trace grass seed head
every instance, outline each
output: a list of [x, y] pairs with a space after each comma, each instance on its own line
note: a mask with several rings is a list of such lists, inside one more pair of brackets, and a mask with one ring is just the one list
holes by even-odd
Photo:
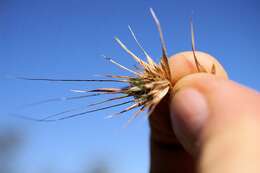
[[[161, 42], [162, 50], [162, 55], [161, 59], [159, 63], [154, 62], [150, 55], [146, 52], [137, 39], [133, 31], [129, 25], [129, 29], [134, 39], [145, 55], [147, 60], [146, 61], [142, 60], [128, 49], [122, 41], [118, 37], [116, 40], [123, 50], [124, 49], [142, 68], [143, 72], [133, 72], [137, 75], [134, 77], [127, 77], [128, 82], [129, 86], [121, 90], [121, 93], [125, 94], [134, 98], [134, 102], [139, 106], [143, 108], [143, 107], [148, 109], [149, 116], [151, 113], [161, 100], [171, 91], [171, 87], [174, 85], [171, 74], [171, 70], [169, 64], [166, 50], [166, 46], [163, 35], [161, 26], [159, 21], [152, 8], [150, 11], [157, 27], [159, 34]], [[196, 63], [197, 72], [202, 72], [216, 74], [216, 69], [213, 63], [210, 71], [208, 71], [201, 65], [196, 56], [195, 44], [194, 31], [192, 22], [190, 23], [191, 29], [192, 45], [192, 49], [195, 65]], [[131, 69], [127, 71], [132, 71]], [[122, 68], [126, 69], [125, 67]]]
[[[73, 110], [69, 110], [54, 114], [41, 119], [33, 119], [39, 121], [54, 121], [67, 119], [98, 111], [131, 103], [133, 104], [114, 115], [118, 115], [136, 108], [140, 109], [135, 113], [131, 119], [135, 117], [146, 109], [148, 110], [148, 116], [152, 113], [155, 108], [166, 95], [170, 93], [171, 89], [175, 85], [176, 81], [174, 80], [171, 71], [168, 59], [166, 46], [163, 35], [160, 23], [152, 8], [150, 11], [157, 27], [160, 38], [162, 50], [162, 56], [159, 63], [154, 62], [153, 58], [146, 52], [139, 42], [130, 26], [128, 27], [132, 36], [146, 57], [146, 61], [144, 61], [127, 48], [127, 47], [119, 38], [115, 38], [116, 42], [120, 45], [122, 49], [134, 59], [140, 67], [138, 70], [132, 70], [124, 66], [112, 59], [104, 57], [110, 62], [122, 69], [127, 71], [132, 74], [131, 76], [111, 75], [104, 75], [111, 79], [99, 80], [85, 80], [51, 79], [44, 79], [22, 78], [28, 80], [42, 80], [54, 82], [56, 81], [61, 82], [120, 82], [126, 84], [126, 86], [121, 88], [100, 88], [92, 90], [74, 90], [72, 91], [83, 93], [95, 93], [93, 94], [76, 97], [67, 98], [67, 100], [77, 99], [92, 96], [97, 96], [107, 94], [122, 94], [122, 95], [92, 104], [88, 105], [88, 107], [93, 106], [120, 99], [131, 98], [130, 101], [126, 101], [121, 103], [108, 106], [96, 109], [85, 111], [64, 116], [64, 114], [71, 113]], [[207, 73], [216, 74], [217, 66], [213, 63], [210, 70], [207, 70], [199, 61], [196, 54], [195, 45], [194, 29], [192, 23], [190, 21], [192, 50], [193, 58], [197, 73]], [[57, 99], [50, 99], [45, 102], [53, 101], [57, 101]], [[63, 115], [63, 117], [59, 117], [57, 116]]]

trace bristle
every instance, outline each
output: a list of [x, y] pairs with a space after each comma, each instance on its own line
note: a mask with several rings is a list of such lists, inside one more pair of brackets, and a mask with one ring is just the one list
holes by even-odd
[[142, 51], [146, 57], [147, 59], [147, 63], [148, 61], [149, 65], [154, 66], [155, 63], [148, 53], [147, 53], [138, 40], [135, 35], [131, 27], [129, 26], [128, 25], [129, 31], [130, 29], [131, 34], [133, 37], [138, 46]]
[[198, 72], [207, 72], [207, 71], [199, 62], [196, 55], [195, 40], [194, 28], [192, 20], [192, 17], [190, 20], [191, 37], [192, 46], [192, 50], [193, 54], [196, 67]]
[[72, 90], [70, 91], [77, 92], [88, 92], [86, 93], [92, 92], [107, 93], [119, 93], [123, 90], [119, 88], [96, 88], [98, 89], [88, 90]]
[[[15, 118], [19, 118], [20, 119], [32, 121], [43, 122], [43, 121], [42, 120], [40, 119], [30, 117], [18, 114], [15, 114], [13, 113], [8, 115]], [[48, 121], [44, 121], [45, 122], [46, 122]]]
[[136, 103], [126, 108], [118, 113], [117, 112], [118, 116], [120, 114], [122, 114], [129, 111], [142, 105], [144, 103], [138, 102], [140, 103]]
[[17, 79], [26, 80], [37, 81], [41, 81], [56, 82], [128, 82], [124, 80], [105, 80], [89, 79], [59, 79], [43, 78], [34, 78], [20, 77], [15, 78]]
[[74, 109], [69, 109], [64, 111], [49, 115], [41, 119], [38, 120], [41, 121], [46, 121], [51, 120], [51, 119], [59, 116], [62, 115], [72, 112], [76, 111], [82, 108], [76, 108]]
[[216, 69], [215, 64], [213, 64], [211, 70], [211, 74], [215, 75], [216, 73]]
[[68, 119], [76, 117], [90, 113], [91, 113], [103, 110], [108, 109], [115, 107], [121, 106], [126, 104], [134, 102], [132, 99], [131, 101], [129, 101], [113, 105], [105, 107], [104, 107], [97, 109], [92, 110], [79, 113], [70, 115], [68, 116], [53, 120], [54, 121], [56, 121]]
[[60, 115], [71, 112], [76, 110], [78, 109], [73, 109], [61, 112], [47, 116], [41, 119], [37, 119], [25, 116], [19, 115], [14, 115], [12, 116], [18, 117], [24, 119], [36, 121], [43, 122], [51, 122], [63, 120], [72, 118], [76, 117], [90, 113], [91, 113], [107, 109], [124, 105], [135, 101], [131, 100], [126, 102], [125, 102], [109, 106], [96, 109], [86, 111], [74, 114], [69, 115], [64, 117], [53, 119], [54, 118]]
[[196, 56], [195, 51], [196, 51], [195, 46], [195, 42], [194, 29], [192, 19], [191, 17], [190, 22], [191, 36], [191, 38], [192, 50], [195, 62], [196, 67], [198, 72], [200, 72], [200, 68], [199, 63]]
[[153, 9], [151, 8], [150, 7], [150, 11], [153, 18], [157, 27], [160, 37], [161, 44], [162, 48], [163, 56], [166, 56], [167, 58], [167, 51], [165, 41], [164, 39], [162, 30], [159, 19], [157, 17]]
[[133, 53], [122, 43], [120, 39], [116, 37], [115, 39], [119, 45], [120, 45], [122, 49], [126, 51], [132, 58], [142, 66], [145, 68], [147, 65], [147, 63], [143, 61], [139, 58]]
[[105, 118], [112, 118], [122, 114], [136, 108], [142, 105], [144, 103], [138, 102], [140, 103], [136, 103], [128, 107], [121, 111], [108, 116]]
[[108, 75], [104, 75], [104, 77], [113, 78], [117, 78], [130, 79], [134, 78], [135, 77], [127, 76], [118, 75], [114, 75], [106, 74]]
[[114, 64], [122, 69], [123, 69], [138, 76], [140, 76], [140, 74], [139, 73], [132, 70], [128, 68], [127, 68], [114, 60], [110, 58], [108, 58], [103, 55], [105, 58], [107, 60]]
[[81, 99], [91, 97], [102, 95], [101, 93], [94, 93], [96, 94], [92, 94], [79, 96], [66, 97], [52, 98], [44, 100], [39, 101], [37, 102], [31, 103], [24, 105], [21, 107], [22, 109], [30, 107], [44, 104], [52, 102], [66, 101], [71, 100]]
[[163, 55], [161, 62], [162, 68], [165, 72], [166, 78], [167, 79], [170, 81], [171, 81], [171, 73], [169, 65], [168, 58], [167, 57]]
[[145, 108], [145, 106], [143, 106], [132, 115], [131, 116], [127, 121], [125, 125], [124, 124], [124, 128], [128, 127], [128, 126], [140, 113], [144, 112]]
[[123, 95], [125, 96], [114, 97], [100, 102], [94, 103], [87, 105], [87, 107], [95, 106], [101, 104], [112, 101], [121, 99], [126, 98], [131, 96], [127, 95]]

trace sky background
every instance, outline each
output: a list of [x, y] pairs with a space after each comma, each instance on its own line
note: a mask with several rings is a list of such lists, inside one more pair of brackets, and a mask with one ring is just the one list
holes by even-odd
[[220, 0], [175, 0], [161, 1], [150, 0], [112, 1], [66, 0], [0, 0], [0, 126], [0, 130], [9, 127], [17, 128], [22, 136], [23, 142], [14, 164], [21, 173], [34, 173], [45, 168], [65, 173], [76, 173], [100, 161], [104, 161], [115, 173], [139, 173], [148, 172], [149, 166], [149, 129], [144, 115], [136, 120], [127, 128], [121, 128], [133, 112], [127, 113], [123, 116], [105, 121], [104, 117], [119, 110], [119, 108], [91, 114], [78, 118], [52, 123], [39, 123], [12, 118], [8, 114], [15, 113], [38, 117], [76, 107], [81, 107], [104, 98], [95, 98], [66, 102], [56, 102], [28, 108], [27, 110], [19, 109], [22, 105], [50, 98], [80, 95], [70, 92], [70, 89], [92, 89], [106, 84], [80, 83], [54, 83], [16, 80], [5, 77], [10, 75], [15, 76], [83, 79], [98, 78], [92, 75], [101, 74], [127, 74], [106, 61], [99, 55], [103, 54], [116, 60], [127, 66], [131, 67], [136, 63], [112, 40], [116, 35], [133, 50], [137, 55], [141, 55], [128, 30], [127, 25], [131, 26], [147, 51], [158, 61], [161, 54], [158, 34], [148, 8], [153, 7], [161, 23], [165, 37], [169, 54], [173, 54], [187, 50], [191, 50], [189, 24], [189, 18], [192, 14], [195, 26], [196, 44], [198, 50], [205, 51], [216, 57], [223, 64], [231, 79], [258, 90], [260, 89], [259, 69], [260, 61], [259, 53], [260, 47], [260, 2], [256, 0], [238, 0], [234, 1]]

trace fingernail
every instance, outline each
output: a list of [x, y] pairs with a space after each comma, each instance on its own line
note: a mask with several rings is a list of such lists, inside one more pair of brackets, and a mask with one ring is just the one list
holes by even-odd
[[202, 127], [208, 116], [208, 111], [206, 99], [200, 92], [195, 89], [191, 88], [187, 88], [177, 92], [172, 99], [170, 108], [171, 110], [171, 119], [173, 128], [175, 133], [177, 137], [184, 146], [185, 148], [189, 150], [193, 150], [195, 144], [194, 144], [197, 140], [200, 131]]

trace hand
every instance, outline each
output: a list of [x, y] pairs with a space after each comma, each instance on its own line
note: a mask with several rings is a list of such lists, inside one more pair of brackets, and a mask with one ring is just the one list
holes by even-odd
[[[189, 173], [198, 171], [200, 173], [225, 173], [260, 172], [260, 137], [260, 93], [240, 85], [227, 79], [225, 72], [218, 63], [217, 75], [198, 73], [186, 75], [196, 69], [191, 59], [191, 54], [187, 52], [178, 55], [171, 59], [171, 64], [173, 74], [179, 77], [177, 82], [170, 95], [161, 102], [150, 118], [151, 134], [151, 173], [166, 173], [174, 172]], [[197, 53], [198, 58], [204, 66], [209, 67], [212, 60], [208, 55]]]

